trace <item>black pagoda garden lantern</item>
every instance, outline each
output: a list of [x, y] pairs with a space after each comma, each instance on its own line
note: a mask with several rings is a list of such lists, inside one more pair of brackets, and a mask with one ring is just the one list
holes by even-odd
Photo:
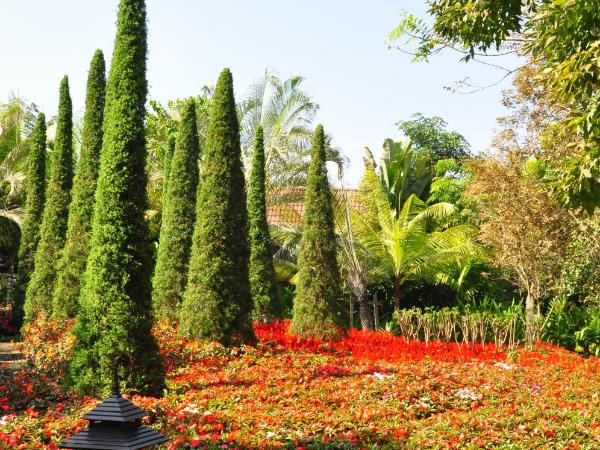
[[82, 417], [90, 422], [88, 428], [73, 436], [59, 443], [57, 447], [69, 449], [123, 450], [134, 450], [146, 448], [170, 440], [166, 436], [142, 425], [140, 420], [148, 414], [128, 400], [122, 397], [119, 387], [117, 375], [115, 370], [111, 396], [106, 399]]

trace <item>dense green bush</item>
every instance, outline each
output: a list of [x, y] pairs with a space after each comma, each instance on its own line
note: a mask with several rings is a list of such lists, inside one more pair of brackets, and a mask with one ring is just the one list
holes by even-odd
[[196, 194], [199, 178], [199, 157], [200, 153], [194, 100], [190, 100], [183, 105], [176, 147], [170, 161], [168, 181], [163, 187], [166, 191], [163, 196], [164, 200], [157, 261], [153, 281], [152, 301], [155, 315], [160, 318], [167, 317], [175, 321], [178, 315], [178, 310], [186, 285], [192, 237], [195, 219]]
[[72, 201], [69, 210], [69, 216], [65, 247], [59, 262], [57, 279], [53, 297], [52, 313], [54, 317], [74, 318], [78, 310], [81, 279], [85, 269], [89, 251], [91, 227], [95, 193], [99, 167], [100, 152], [102, 145], [102, 127], [105, 98], [105, 64], [102, 50], [96, 50], [91, 63], [87, 83], [86, 106], [83, 125], [80, 156], [73, 184]]
[[56, 126], [56, 134], [52, 156], [52, 167], [50, 179], [47, 187], [45, 204], [40, 229], [40, 240], [34, 257], [34, 271], [27, 286], [24, 307], [26, 321], [41, 313], [48, 315], [52, 313], [52, 297], [56, 280], [58, 262], [65, 243], [73, 174], [73, 139], [72, 104], [69, 91], [68, 77], [62, 79], [60, 87], [59, 108]]
[[188, 282], [180, 312], [181, 334], [188, 338], [206, 338], [216, 340], [226, 345], [236, 341], [255, 341], [251, 323], [252, 303], [248, 271], [249, 253], [245, 182], [241, 159], [239, 127], [233, 89], [233, 80], [229, 70], [225, 69], [220, 75], [214, 94], [205, 148], [202, 163], [202, 175], [197, 204], [197, 218], [193, 236]]
[[161, 395], [164, 387], [163, 368], [156, 341], [152, 334], [151, 288], [152, 250], [145, 215], [147, 207], [145, 162], [146, 156], [144, 129], [145, 107], [147, 93], [146, 64], [147, 48], [146, 9], [144, 0], [121, 0], [118, 11], [117, 30], [109, 79], [107, 83], [103, 141], [93, 217], [91, 246], [80, 298], [80, 309], [74, 329], [76, 337], [70, 375], [76, 390], [93, 393], [106, 392], [111, 384], [112, 373], [116, 365], [127, 389], [148, 394]]
[[311, 160], [308, 173], [304, 220], [298, 260], [298, 280], [290, 331], [294, 334], [324, 338], [335, 338], [338, 334], [335, 319], [341, 297], [340, 274], [336, 257], [336, 244], [332, 203], [332, 196], [327, 176], [323, 126], [318, 125], [314, 133], [312, 144]]
[[44, 114], [40, 113], [37, 118], [31, 138], [31, 143], [27, 159], [27, 166], [25, 215], [21, 230], [21, 236], [18, 257], [18, 284], [13, 313], [13, 326], [17, 329], [21, 328], [24, 313], [23, 308], [26, 287], [33, 271], [35, 251], [39, 242], [40, 228], [45, 198], [46, 148], [46, 123]]
[[281, 316], [281, 306], [277, 290], [269, 230], [267, 220], [265, 189], [265, 162], [263, 129], [259, 126], [256, 132], [249, 185], [248, 200], [249, 238], [251, 255], [249, 269], [250, 283], [254, 307], [254, 316], [258, 321], [267, 322]]

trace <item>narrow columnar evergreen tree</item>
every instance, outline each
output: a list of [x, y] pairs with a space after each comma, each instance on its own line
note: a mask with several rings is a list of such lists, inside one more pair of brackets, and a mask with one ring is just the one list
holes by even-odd
[[277, 293], [273, 261], [267, 217], [265, 193], [265, 158], [263, 129], [259, 126], [256, 131], [248, 193], [248, 208], [250, 255], [249, 272], [250, 284], [254, 307], [254, 317], [261, 322], [269, 322], [281, 315], [280, 305]]
[[146, 9], [144, 0], [121, 0], [119, 4], [116, 36], [110, 73], [107, 85], [103, 129], [104, 134], [93, 216], [91, 245], [80, 297], [80, 307], [75, 328], [76, 339], [70, 373], [75, 388], [80, 391], [94, 393], [107, 392], [115, 367], [126, 389], [160, 396], [164, 386], [164, 374], [157, 343], [152, 334], [151, 289], [152, 252], [148, 229], [144, 216], [147, 207], [145, 162], [146, 158], [144, 128], [145, 106], [147, 93], [146, 64], [147, 46]]
[[245, 181], [242, 167], [238, 120], [234, 98], [232, 76], [227, 68], [220, 75], [212, 101], [210, 120], [202, 163], [202, 175], [197, 204], [197, 217], [193, 238], [188, 282], [180, 312], [180, 330], [183, 336], [190, 338], [206, 338], [221, 341], [225, 346], [237, 341], [248, 342], [255, 341], [251, 324], [252, 300], [250, 291], [248, 265], [249, 255]]
[[73, 162], [72, 105], [69, 90], [68, 77], [62, 79], [60, 87], [59, 108], [56, 126], [56, 133], [52, 155], [52, 163], [50, 179], [47, 188], [47, 193], [40, 230], [40, 239], [34, 260], [34, 271], [26, 289], [25, 306], [25, 321], [30, 320], [38, 314], [50, 315], [52, 307], [52, 294], [56, 278], [58, 261], [65, 242], [73, 174]]
[[319, 125], [314, 132], [305, 199], [305, 212], [298, 261], [298, 281], [290, 331], [298, 335], [325, 338], [335, 338], [338, 333], [335, 324], [335, 317], [341, 295], [340, 286], [340, 275], [336, 257], [336, 242], [334, 228], [334, 218], [332, 206], [332, 195], [327, 176], [323, 126]]
[[40, 113], [37, 118], [31, 138], [31, 144], [27, 158], [26, 198], [25, 205], [25, 215], [21, 230], [21, 236], [18, 257], [18, 285], [13, 312], [13, 324], [17, 330], [22, 326], [23, 316], [23, 304], [26, 288], [34, 268], [34, 256], [39, 240], [40, 228], [44, 205], [45, 195], [46, 149], [46, 123], [44, 114]]
[[164, 206], [166, 202], [167, 188], [169, 181], [171, 163], [175, 149], [176, 143], [176, 139], [174, 136], [170, 136], [168, 140], [167, 146], [165, 149], [165, 153], [163, 159], [163, 178], [162, 193], [162, 197], [163, 213], [164, 211]]
[[157, 260], [153, 281], [152, 299], [155, 315], [160, 318], [166, 317], [176, 321], [178, 310], [186, 284], [192, 237], [195, 219], [196, 193], [198, 184], [199, 170], [198, 165], [200, 152], [194, 100], [189, 100], [183, 106], [176, 145], [169, 167], [169, 174], [164, 199]]
[[96, 186], [98, 174], [100, 153], [102, 145], [102, 128], [105, 94], [105, 64], [102, 50], [97, 50], [92, 59], [88, 76], [86, 102], [86, 109], [84, 118], [80, 156], [74, 180], [72, 194], [72, 201], [70, 206], [66, 242], [58, 267], [58, 274], [53, 296], [52, 313], [54, 317], [74, 318], [78, 310], [81, 279], [84, 272], [89, 251], [91, 226]]

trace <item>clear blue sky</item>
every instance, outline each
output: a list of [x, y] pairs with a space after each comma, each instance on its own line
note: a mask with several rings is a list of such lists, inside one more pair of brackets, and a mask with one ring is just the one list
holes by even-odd
[[[481, 65], [459, 63], [457, 54], [438, 55], [429, 63], [411, 63], [409, 56], [387, 49], [385, 35], [396, 24], [402, 9], [425, 16], [425, 5], [423, 0], [392, 1], [388, 0], [305, 0], [301, 2], [289, 0], [148, 0], [149, 42], [148, 76], [151, 97], [162, 101], [197, 94], [203, 85], [213, 83], [223, 67], [231, 68], [238, 98], [268, 68], [276, 69], [282, 78], [298, 73], [306, 77], [305, 88], [320, 106], [317, 119], [334, 138], [334, 142], [352, 161], [346, 177], [348, 185], [356, 185], [362, 170], [363, 147], [368, 146], [378, 154], [385, 137], [401, 138], [394, 123], [417, 112], [444, 117], [452, 129], [465, 135], [475, 151], [485, 151], [489, 146], [497, 118], [504, 110], [500, 103], [501, 90], [511, 87], [509, 82], [473, 95], [453, 94], [442, 89], [467, 76], [475, 83], [485, 84], [497, 79], [500, 73]], [[49, 115], [56, 114], [59, 81], [64, 74], [69, 74], [75, 111], [81, 112], [84, 104], [85, 82], [90, 59], [95, 49], [100, 47], [110, 59], [114, 37], [117, 0], [65, 0], [43, 1], [1, 0], [0, 46], [3, 64], [0, 74], [0, 98], [5, 100], [12, 91], [37, 104]]]

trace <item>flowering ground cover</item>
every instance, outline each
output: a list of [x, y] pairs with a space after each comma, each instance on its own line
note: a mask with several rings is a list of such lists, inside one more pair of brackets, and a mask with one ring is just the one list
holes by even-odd
[[[381, 332], [369, 333], [353, 330], [336, 343], [299, 339], [286, 333], [287, 323], [256, 326], [258, 346], [228, 350], [216, 345], [177, 340], [173, 327], [163, 326], [156, 330], [168, 367], [168, 391], [162, 399], [133, 396], [133, 401], [151, 413], [146, 421], [172, 438], [164, 449], [203, 448], [367, 449], [428, 448], [600, 448], [600, 361], [593, 357], [588, 359], [556, 347], [540, 344], [535, 351], [506, 352], [491, 345], [473, 347], [446, 343], [410, 341]], [[86, 426], [86, 422], [78, 418], [94, 406], [99, 399], [77, 397], [62, 390], [54, 377], [32, 369], [24, 369], [13, 375], [4, 374], [0, 386], [0, 448], [57, 448], [55, 443]]]

